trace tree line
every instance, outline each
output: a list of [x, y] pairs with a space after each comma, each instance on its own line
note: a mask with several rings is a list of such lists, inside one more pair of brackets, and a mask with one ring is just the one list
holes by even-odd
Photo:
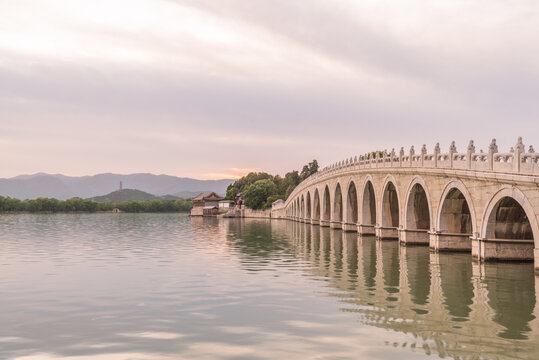
[[301, 172], [296, 170], [286, 173], [284, 177], [277, 175], [273, 175], [263, 172], [252, 172], [229, 185], [227, 189], [226, 199], [230, 200], [234, 200], [238, 194], [242, 194], [246, 206], [252, 209], [265, 209], [270, 207], [273, 202], [279, 199], [285, 200], [299, 183], [305, 179], [318, 171], [319, 167], [317, 160], [313, 160], [302, 168]]
[[96, 212], [110, 212], [116, 208], [123, 212], [133, 213], [146, 212], [158, 213], [167, 212], [186, 212], [191, 210], [193, 203], [191, 199], [163, 200], [133, 201], [115, 202], [97, 202], [80, 198], [73, 198], [65, 200], [60, 200], [53, 198], [42, 198], [22, 200], [14, 198], [0, 196], [0, 212], [23, 212], [38, 213], [42, 212], [51, 213], [58, 213], [81, 212], [91, 213]]

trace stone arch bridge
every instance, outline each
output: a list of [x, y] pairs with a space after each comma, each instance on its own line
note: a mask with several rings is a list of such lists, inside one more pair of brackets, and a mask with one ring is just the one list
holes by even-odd
[[472, 140], [464, 152], [458, 152], [453, 141], [448, 152], [441, 152], [438, 143], [432, 153], [428, 153], [425, 144], [416, 155], [413, 145], [407, 154], [402, 147], [398, 155], [393, 151], [362, 155], [339, 162], [325, 168], [303, 181], [280, 207], [273, 207], [272, 216], [375, 236], [379, 239], [398, 239], [403, 245], [420, 244], [429, 245], [432, 251], [469, 251], [476, 260], [535, 260], [535, 268], [539, 271], [539, 154], [530, 146], [527, 152], [520, 137], [515, 147], [506, 153], [499, 152], [494, 138], [487, 152], [476, 152]]

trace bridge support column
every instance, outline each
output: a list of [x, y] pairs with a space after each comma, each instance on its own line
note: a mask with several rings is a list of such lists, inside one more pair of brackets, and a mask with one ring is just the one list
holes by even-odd
[[399, 239], [401, 244], [408, 245], [429, 245], [430, 241], [430, 238], [428, 230], [412, 229], [399, 229]]
[[432, 251], [438, 252], [442, 251], [467, 252], [471, 252], [472, 249], [471, 234], [458, 234], [450, 233], [430, 232], [430, 237], [429, 246]]
[[375, 227], [376, 237], [383, 240], [397, 240], [399, 236], [398, 232], [398, 228], [394, 227], [382, 227], [379, 226]]
[[351, 223], [347, 223], [343, 222], [342, 225], [342, 229], [347, 232], [357, 232], [357, 224]]
[[338, 221], [331, 221], [330, 223], [330, 227], [333, 229], [341, 229], [342, 227], [342, 223]]
[[320, 226], [323, 227], [329, 227], [330, 225], [330, 221], [328, 220], [320, 220]]
[[357, 225], [357, 230], [360, 235], [375, 235], [375, 226], [373, 225], [363, 225], [359, 224], [361, 225]]
[[[535, 271], [536, 275], [539, 275], [539, 248], [535, 248], [534, 251], [534, 259], [535, 257], [534, 263]], [[538, 285], [539, 281], [536, 280], [536, 285], [537, 283]], [[537, 286], [536, 287], [537, 289]]]
[[311, 224], [315, 225], [319, 225], [320, 223], [321, 222], [317, 219], [311, 219]]
[[529, 240], [495, 239], [486, 239], [472, 238], [472, 257], [477, 260], [484, 261], [493, 260], [516, 261], [533, 261], [535, 256], [537, 259], [537, 249], [534, 249], [534, 242]]

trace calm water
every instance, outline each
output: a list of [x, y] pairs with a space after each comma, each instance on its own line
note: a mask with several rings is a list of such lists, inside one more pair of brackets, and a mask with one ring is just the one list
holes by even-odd
[[0, 359], [353, 359], [496, 358], [539, 359], [539, 306], [536, 300], [539, 278], [534, 276], [533, 264], [475, 264], [468, 254], [431, 254], [426, 247], [401, 247], [395, 242], [381, 242], [338, 231], [285, 221], [192, 219], [184, 215], [116, 214], [90, 215], [0, 215]]

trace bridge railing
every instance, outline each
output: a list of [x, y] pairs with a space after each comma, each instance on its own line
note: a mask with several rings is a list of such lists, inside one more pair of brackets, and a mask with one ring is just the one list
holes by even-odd
[[296, 194], [322, 177], [330, 177], [341, 172], [373, 168], [397, 168], [401, 167], [416, 168], [438, 168], [457, 169], [531, 175], [539, 175], [539, 153], [535, 152], [534, 147], [530, 145], [527, 153], [520, 136], [515, 146], [506, 153], [499, 153], [496, 139], [492, 139], [487, 152], [476, 152], [473, 139], [469, 144], [465, 152], [459, 153], [453, 140], [448, 152], [442, 153], [437, 143], [433, 152], [428, 154], [426, 145], [422, 146], [419, 154], [415, 153], [414, 145], [406, 155], [402, 146], [398, 155], [393, 148], [391, 152], [386, 151], [369, 153], [363, 155], [352, 157], [325, 167], [299, 184], [289, 197], [290, 200]]

